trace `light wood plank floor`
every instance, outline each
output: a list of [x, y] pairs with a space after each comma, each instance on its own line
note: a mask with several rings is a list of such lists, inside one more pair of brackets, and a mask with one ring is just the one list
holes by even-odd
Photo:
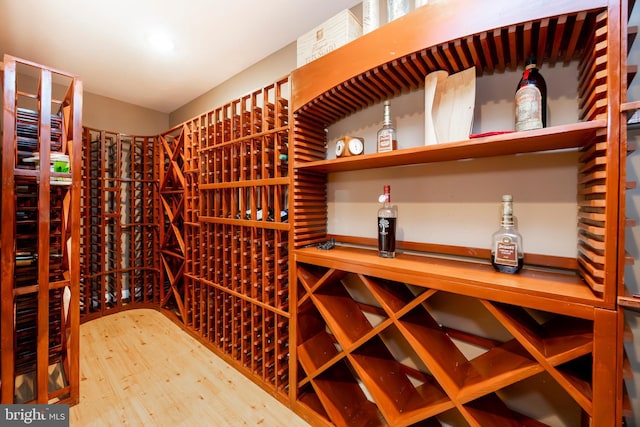
[[153, 310], [141, 309], [114, 314], [81, 325], [81, 358], [80, 403], [70, 408], [70, 425], [79, 427], [92, 426], [172, 426], [273, 426], [300, 427], [309, 425], [285, 406], [230, 366], [163, 315]]

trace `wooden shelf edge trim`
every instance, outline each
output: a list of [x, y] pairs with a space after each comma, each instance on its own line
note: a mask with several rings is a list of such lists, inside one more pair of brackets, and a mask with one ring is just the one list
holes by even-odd
[[578, 275], [526, 269], [519, 273], [517, 282], [512, 280], [511, 275], [495, 272], [489, 264], [410, 254], [400, 254], [394, 259], [379, 258], [374, 250], [341, 246], [337, 246], [329, 251], [322, 251], [315, 248], [295, 249], [294, 256], [295, 262], [300, 262], [388, 279], [479, 298], [553, 312], [559, 312], [581, 318], [592, 319], [596, 308], [601, 307], [608, 308], [607, 303], [589, 288]]
[[153, 267], [132, 267], [128, 268], [115, 270], [102, 271], [94, 274], [83, 276], [86, 279], [93, 279], [98, 278], [102, 276], [113, 274], [118, 274], [138, 271], [141, 272], [150, 272], [159, 273], [160, 269]]
[[[426, 254], [440, 254], [484, 260], [490, 259], [490, 249], [447, 245], [405, 241], [396, 241], [396, 249], [418, 252]], [[529, 253], [525, 253], [524, 257], [526, 265], [546, 267], [569, 270], [578, 270], [578, 265], [577, 260], [573, 258], [545, 255]], [[374, 238], [358, 237], [342, 235], [336, 235], [328, 234], [327, 238], [334, 238], [337, 242], [370, 247], [375, 247], [378, 241]]]
[[204, 284], [218, 289], [224, 292], [232, 295], [243, 300], [279, 315], [288, 318], [292, 317], [290, 313], [280, 308], [275, 307], [250, 296], [244, 294], [240, 292], [233, 290], [201, 277], [186, 273], [185, 272], [185, 276], [193, 280], [199, 281]]
[[238, 219], [214, 217], [212, 216], [200, 216], [199, 219], [201, 223], [223, 224], [230, 225], [249, 227], [253, 227], [267, 229], [271, 229], [285, 231], [290, 231], [290, 223], [285, 223], [265, 221], [257, 221]]
[[275, 178], [269, 178], [253, 180], [240, 180], [228, 182], [209, 183], [205, 184], [205, 183], [199, 185], [199, 190], [210, 190], [232, 188], [239, 188], [260, 186], [277, 185], [287, 185], [290, 181], [290, 177], [279, 177]]
[[371, 153], [360, 156], [307, 162], [294, 162], [294, 169], [321, 172], [337, 172], [397, 166], [448, 161], [536, 152], [548, 150], [559, 150], [579, 148], [595, 137], [596, 131], [606, 128], [606, 120], [593, 120], [523, 132], [516, 132], [470, 139], [462, 141], [436, 145], [407, 148], [387, 153]]
[[[200, 153], [206, 152], [212, 150], [219, 149], [231, 145], [253, 139], [258, 139], [267, 136], [279, 133], [288, 132], [289, 130], [289, 124], [271, 129], [253, 134], [247, 135], [237, 138], [226, 141], [213, 145], [208, 145], [198, 149], [197, 152]], [[215, 124], [209, 124], [209, 126], [215, 126]]]
[[635, 311], [640, 311], [640, 296], [630, 295], [626, 295], [622, 296], [618, 296], [618, 305], [619, 305], [625, 308], [631, 309]]
[[[13, 62], [29, 66], [37, 69], [44, 68], [41, 64], [31, 61], [14, 56], [5, 53], [4, 58], [4, 62]], [[67, 77], [72, 79], [76, 79], [80, 76], [71, 73], [54, 68], [47, 66], [46, 69], [52, 73]]]
[[638, 101], [633, 101], [622, 103], [620, 106], [620, 111], [623, 112], [632, 112], [636, 110], [640, 109], [640, 100]]
[[[363, 70], [369, 70], [428, 48], [437, 47], [445, 43], [475, 34], [487, 33], [499, 28], [507, 28], [516, 23], [539, 20], [575, 12], [575, 7], [569, 2], [558, 2], [550, 3], [543, 8], [536, 4], [522, 0], [513, 0], [510, 7], [497, 14], [489, 8], [467, 2], [455, 1], [430, 4], [426, 7], [421, 7], [408, 14], [373, 31], [293, 71], [291, 78], [292, 86], [291, 110], [295, 112], [316, 98], [340, 84], [361, 74]], [[580, 10], [593, 10], [607, 7], [607, 2], [599, 0], [582, 0]], [[454, 9], [457, 21], [469, 23], [461, 28], [450, 24]], [[321, 86], [313, 83], [319, 79], [326, 83]], [[342, 65], [337, 67], [332, 64]]]

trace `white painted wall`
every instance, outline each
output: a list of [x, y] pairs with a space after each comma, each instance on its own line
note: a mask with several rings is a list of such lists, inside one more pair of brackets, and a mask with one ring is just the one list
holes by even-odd
[[[572, 150], [560, 153], [545, 153], [459, 161], [331, 174], [328, 187], [329, 207], [329, 233], [371, 237], [376, 237], [376, 213], [379, 206], [377, 200], [384, 184], [391, 184], [392, 200], [399, 208], [399, 240], [488, 248], [491, 235], [498, 225], [501, 194], [512, 194], [526, 252], [571, 257], [576, 257], [577, 198], [576, 151]], [[478, 78], [473, 133], [514, 129], [513, 93], [522, 72], [521, 71]], [[577, 122], [577, 99], [576, 84], [566, 84], [577, 79], [576, 63], [542, 70], [548, 85], [551, 125]], [[390, 100], [398, 135], [398, 148], [424, 146], [424, 90], [420, 89]], [[334, 158], [335, 141], [345, 135], [365, 137], [365, 153], [376, 152], [376, 133], [382, 123], [382, 105], [378, 104], [346, 118], [328, 129], [329, 158]]]

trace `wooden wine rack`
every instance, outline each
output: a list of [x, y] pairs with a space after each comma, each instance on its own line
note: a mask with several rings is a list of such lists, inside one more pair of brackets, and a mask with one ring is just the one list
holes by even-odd
[[162, 310], [181, 322], [211, 348], [243, 371], [257, 383], [285, 400], [289, 389], [288, 329], [289, 325], [289, 286], [288, 251], [290, 226], [288, 222], [290, 177], [289, 152], [289, 82], [288, 77], [190, 120], [158, 136], [161, 153], [159, 180], [159, 195], [161, 208], [159, 237], [160, 281], [152, 299]]
[[[0, 398], [1, 403], [76, 403], [79, 397], [78, 341], [79, 337], [79, 252], [81, 155], [81, 123], [82, 83], [73, 75], [14, 57], [4, 55], [2, 167], [2, 207], [1, 254], [2, 258], [0, 320], [2, 335], [0, 350], [2, 362]], [[51, 170], [53, 155], [68, 154], [70, 172]]]
[[[293, 230], [297, 299], [291, 343], [296, 387], [294, 409], [318, 424], [353, 425], [439, 425], [443, 422], [477, 426], [546, 425], [526, 408], [514, 408], [508, 397], [510, 390], [540, 381], [553, 383], [573, 408], [577, 422], [589, 425], [618, 425], [622, 420], [624, 395], [622, 384], [622, 312], [617, 306], [618, 283], [623, 273], [620, 260], [624, 258], [620, 200], [624, 198], [624, 168], [620, 119], [621, 79], [626, 67], [620, 53], [627, 23], [620, 21], [624, 7], [618, 2], [594, 1], [557, 3], [541, 9], [525, 1], [502, 2], [489, 8], [472, 1], [459, 0], [441, 4], [429, 4], [291, 73], [292, 88], [294, 177]], [[386, 167], [567, 149], [579, 150], [578, 204], [579, 208], [578, 247], [576, 260], [525, 254], [525, 258], [552, 271], [543, 273], [529, 265], [517, 276], [498, 274], [489, 266], [487, 250], [425, 243], [399, 242], [405, 250], [439, 253], [437, 257], [404, 253], [391, 260], [378, 258], [370, 240], [351, 236], [332, 236], [348, 244], [325, 252], [312, 246], [327, 239], [327, 180], [331, 173]], [[543, 64], [578, 61], [578, 123], [516, 133], [340, 159], [326, 160], [326, 128], [369, 106], [420, 87], [426, 75], [441, 68], [452, 74], [475, 65], [479, 75], [516, 69], [532, 51]], [[458, 307], [478, 306], [482, 316], [504, 333], [499, 340], [445, 323], [433, 309], [448, 300], [449, 317], [466, 317]], [[468, 355], [463, 345], [472, 345], [482, 350]]]
[[161, 150], [159, 193], [162, 208], [160, 220], [160, 261], [161, 265], [159, 290], [158, 294], [160, 307], [176, 314], [185, 320], [184, 297], [184, 274], [186, 250], [184, 236], [185, 186], [184, 167], [185, 169], [184, 150], [187, 124], [169, 131], [159, 137]]
[[159, 309], [194, 333], [207, 345], [266, 389], [286, 401], [289, 390], [289, 225], [288, 221], [290, 177], [289, 150], [289, 81], [287, 77], [182, 124], [155, 137], [139, 137], [85, 128], [83, 214], [83, 235], [81, 304], [82, 320], [86, 321], [124, 309], [147, 307]]
[[[71, 208], [64, 207], [65, 188], [48, 188], [49, 170], [25, 171], [18, 169], [12, 128], [21, 118], [10, 108], [3, 141], [2, 296], [2, 331], [13, 330], [12, 343], [2, 333], [2, 384], [11, 384], [17, 375], [38, 371], [38, 402], [77, 398], [77, 342], [66, 338], [77, 336], [77, 311], [84, 321], [128, 308], [145, 307], [161, 309], [229, 363], [316, 425], [546, 425], [537, 415], [513, 404], [508, 396], [523, 388], [543, 393], [551, 383], [580, 425], [615, 426], [626, 411], [622, 375], [624, 361], [622, 304], [640, 304], [623, 294], [624, 190], [626, 139], [620, 117], [637, 107], [624, 103], [626, 9], [624, 2], [596, 0], [539, 5], [521, 0], [484, 5], [467, 0], [424, 6], [299, 69], [289, 76], [149, 138], [84, 128], [82, 227], [77, 222], [80, 158], [72, 158]], [[527, 253], [525, 270], [517, 276], [496, 274], [487, 263], [487, 249], [399, 241], [400, 256], [387, 261], [376, 256], [372, 239], [327, 235], [327, 182], [333, 173], [398, 166], [569, 149], [578, 151], [579, 242], [575, 259]], [[421, 88], [428, 73], [442, 68], [452, 74], [474, 65], [480, 75], [515, 70], [531, 51], [542, 64], [578, 63], [578, 122], [542, 129], [339, 159], [326, 160], [326, 128], [382, 100]], [[71, 143], [78, 154], [77, 88], [63, 110], [61, 147], [39, 148], [42, 157]], [[46, 397], [45, 366], [61, 362], [70, 369], [69, 384]], [[8, 248], [16, 242], [27, 251], [45, 253], [45, 243], [62, 251], [47, 263], [17, 262]], [[71, 236], [71, 253], [77, 251], [82, 229], [82, 277], [63, 243]], [[61, 293], [68, 283], [73, 296], [68, 319], [61, 312]], [[322, 252], [314, 245], [336, 236], [338, 247]], [[37, 111], [39, 128], [50, 122], [47, 110]], [[1, 401], [11, 402], [14, 389], [4, 386]], [[5, 79], [5, 105], [12, 105], [15, 94], [6, 98], [11, 79]], [[491, 326], [491, 333], [467, 325], [478, 321]], [[18, 236], [6, 227], [6, 217], [21, 230]], [[49, 100], [46, 88], [30, 98]], [[14, 74], [10, 59], [4, 75]], [[21, 211], [9, 202], [15, 196]]]
[[84, 127], [82, 218], [82, 256], [81, 301], [80, 306], [82, 321], [87, 321], [110, 312], [120, 311], [124, 306], [131, 308], [151, 305], [155, 302], [154, 291], [158, 284], [159, 271], [158, 242], [158, 168], [156, 155], [156, 137], [130, 136]]
[[[206, 323], [203, 308], [192, 310], [202, 316], [198, 326], [193, 320], [194, 328], [251, 378], [281, 398], [286, 398], [289, 390], [289, 259], [288, 254], [290, 225], [288, 221], [290, 177], [289, 150], [289, 82], [288, 77], [213, 110], [200, 118], [199, 161], [199, 210], [200, 254], [193, 254], [194, 268], [187, 272], [187, 277], [197, 283], [202, 294], [199, 301], [206, 301]], [[196, 269], [196, 259], [201, 261]]]

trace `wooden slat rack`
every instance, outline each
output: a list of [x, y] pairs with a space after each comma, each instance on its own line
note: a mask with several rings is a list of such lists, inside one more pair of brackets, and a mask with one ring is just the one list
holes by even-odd
[[[621, 122], [621, 76], [625, 75], [626, 25], [618, 20], [624, 9], [618, 1], [557, 2], [543, 9], [524, 1], [501, 2], [490, 7], [466, 0], [453, 0], [444, 4], [430, 3], [292, 72], [293, 142], [294, 146], [293, 235], [297, 297], [293, 319], [296, 332], [291, 338], [296, 386], [294, 409], [318, 424], [353, 425], [438, 425], [445, 423], [491, 426], [541, 424], [540, 418], [527, 408], [518, 408], [507, 396], [516, 388], [537, 389], [535, 377], [555, 384], [584, 425], [618, 425], [622, 419], [623, 316], [618, 306], [618, 286], [624, 250], [620, 248], [620, 201], [625, 192], [623, 152], [627, 149]], [[528, 264], [521, 274], [507, 277], [495, 272], [487, 261], [472, 255], [484, 252], [427, 243], [430, 253], [403, 253], [391, 260], [378, 258], [368, 239], [347, 236], [347, 241], [326, 252], [313, 247], [328, 238], [327, 185], [333, 174], [374, 168], [381, 177], [391, 167], [569, 149], [578, 151], [578, 245], [574, 262], [539, 260], [544, 268]], [[420, 89], [427, 74], [440, 69], [453, 73], [474, 66], [479, 76], [514, 70], [532, 52], [540, 63], [551, 66], [571, 62], [577, 64], [578, 122], [525, 133], [520, 132], [339, 159], [328, 159], [326, 129], [381, 101]], [[465, 318], [470, 322], [489, 322], [504, 333], [500, 338], [488, 336], [447, 320]], [[469, 353], [467, 344], [483, 349]], [[560, 264], [574, 267], [555, 270]]]
[[[2, 337], [0, 344], [2, 363], [0, 401], [5, 404], [20, 403], [75, 403], [79, 398], [79, 291], [80, 227], [81, 125], [82, 83], [76, 76], [5, 54], [4, 58], [2, 164], [2, 213], [1, 248], [2, 264], [0, 318]], [[67, 155], [68, 170], [55, 170], [58, 166], [53, 157]]]

